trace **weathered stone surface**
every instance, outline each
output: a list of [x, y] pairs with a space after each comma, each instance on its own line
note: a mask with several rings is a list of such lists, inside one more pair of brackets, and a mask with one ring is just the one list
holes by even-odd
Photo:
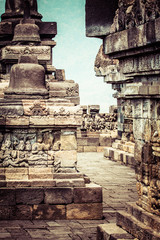
[[17, 188], [16, 191], [16, 203], [19, 204], [23, 204], [21, 205], [28, 204], [32, 205], [35, 204], [39, 204], [43, 202], [44, 200], [44, 192], [43, 188]]
[[61, 140], [60, 138], [61, 144], [61, 150], [65, 150], [63, 151], [70, 150], [77, 150], [77, 144], [76, 137], [74, 132], [63, 132], [61, 135]]
[[121, 228], [119, 227], [114, 223], [111, 223], [107, 224], [102, 224], [97, 227], [97, 240], [101, 240], [102, 239], [106, 240], [110, 238], [117, 239], [132, 239], [131, 235], [130, 235], [125, 231]]
[[67, 188], [65, 187], [61, 188], [55, 187], [57, 188], [46, 188], [44, 192], [45, 194], [44, 202], [47, 204], [67, 204], [72, 203], [73, 199], [73, 189], [71, 188]]
[[44, 179], [40, 180], [42, 179], [38, 179], [36, 180], [32, 180], [31, 182], [31, 186], [34, 187], [55, 187], [56, 185], [56, 181], [54, 180]]
[[102, 204], [100, 203], [86, 203], [82, 204], [71, 204], [67, 205], [66, 210], [67, 211], [66, 214], [67, 219], [84, 219], [82, 220], [89, 219], [101, 219], [102, 217]]
[[16, 202], [15, 197], [15, 189], [13, 188], [1, 188], [0, 191], [0, 205], [15, 205]]
[[111, 147], [113, 140], [114, 139], [110, 138], [112, 137], [107, 134], [100, 134], [99, 142], [100, 146], [106, 146]]
[[88, 140], [87, 142], [87, 138], [78, 138], [77, 140], [77, 144], [80, 146], [87, 146]]
[[102, 188], [98, 185], [90, 183], [91, 184], [86, 184], [86, 186], [82, 188], [74, 188], [74, 203], [101, 203], [102, 201]]
[[18, 60], [19, 56], [27, 52], [27, 54], [33, 54], [37, 57], [39, 61], [50, 60], [51, 52], [49, 51], [51, 51], [50, 47], [46, 46], [7, 46], [7, 47], [2, 49], [2, 55], [1, 59], [14, 59]]
[[84, 152], [97, 152], [97, 147], [95, 146], [84, 146]]
[[61, 81], [65, 81], [66, 80], [65, 77], [65, 70], [61, 69], [56, 69], [56, 71], [55, 76], [56, 80]]
[[53, 173], [53, 178], [56, 179], [76, 179], [84, 177], [83, 176], [83, 174], [76, 172], [78, 173]]
[[76, 150], [73, 150], [69, 151], [59, 151], [55, 153], [55, 161], [60, 161], [61, 168], [62, 167], [74, 167], [76, 166], [77, 158], [77, 154]]
[[29, 126], [29, 118], [27, 117], [6, 117], [6, 125], [9, 126]]
[[14, 206], [8, 206], [10, 205], [2, 206], [0, 204], [0, 220], [10, 220], [12, 215], [14, 214]]
[[33, 208], [33, 219], [38, 220], [51, 220], [66, 219], [66, 214], [65, 205], [49, 205], [42, 204], [40, 205], [34, 205]]
[[6, 186], [9, 187], [14, 187], [16, 188], [19, 187], [17, 188], [22, 187], [30, 187], [32, 184], [32, 182], [28, 180], [27, 181], [23, 181], [22, 179], [20, 180], [7, 180], [6, 182]]
[[32, 220], [32, 207], [28, 205], [16, 205], [15, 207], [14, 205], [13, 211], [11, 213], [10, 219], [13, 220]]

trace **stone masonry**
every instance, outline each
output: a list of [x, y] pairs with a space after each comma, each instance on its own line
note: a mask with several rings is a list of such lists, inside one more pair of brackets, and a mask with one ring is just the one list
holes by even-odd
[[[139, 197], [137, 204], [131, 202], [128, 206], [127, 212], [120, 212], [117, 216], [117, 225], [126, 230], [138, 239], [160, 239], [159, 228], [160, 204], [160, 177], [159, 173], [160, 169], [159, 158], [160, 160], [159, 147], [160, 130], [159, 113], [160, 104], [159, 99], [160, 92], [159, 89], [160, 65], [159, 67], [159, 43], [160, 35], [159, 31], [160, 25], [160, 9], [159, 1], [155, 0], [151, 1], [136, 0], [126, 1], [124, 0], [114, 1], [119, 6], [114, 8], [114, 15], [112, 8], [110, 16], [112, 22], [109, 20], [107, 25], [106, 32], [97, 30], [95, 26], [106, 27], [103, 20], [105, 19], [104, 6], [110, 9], [110, 1], [95, 1], [86, 0], [86, 19], [92, 18], [92, 26], [86, 26], [88, 31], [91, 27], [95, 37], [101, 37], [103, 40], [103, 52], [107, 59], [111, 59], [101, 66], [103, 74], [107, 83], [111, 83], [116, 92], [114, 95], [117, 99], [118, 105], [118, 134], [122, 138], [125, 125], [127, 119], [130, 120], [128, 125], [133, 126], [133, 137], [135, 144], [134, 156], [136, 163], [136, 168], [137, 190]], [[98, 9], [97, 13], [99, 17], [92, 15], [93, 9]], [[101, 19], [101, 12], [102, 14], [102, 22]]]
[[38, 13], [37, 6], [37, 1], [22, 0], [16, 1], [6, 1], [5, 12], [2, 16], [2, 21], [0, 24], [0, 77], [1, 94], [0, 103], [0, 126], [0, 219], [11, 220], [21, 219], [26, 220], [30, 220], [35, 219], [39, 220], [44, 219], [52, 220], [59, 219], [102, 219], [102, 188], [98, 185], [92, 185], [87, 177], [77, 171], [77, 140], [76, 136], [77, 128], [81, 126], [82, 122], [82, 110], [79, 105], [79, 94], [78, 85], [72, 81], [65, 80], [64, 70], [56, 69], [52, 66], [52, 48], [56, 45], [52, 38], [57, 34], [56, 23], [52, 22], [41, 22], [42, 15]]

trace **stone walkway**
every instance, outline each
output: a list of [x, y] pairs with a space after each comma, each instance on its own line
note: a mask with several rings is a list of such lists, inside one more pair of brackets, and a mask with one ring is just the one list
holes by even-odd
[[78, 153], [78, 167], [79, 171], [89, 176], [92, 181], [103, 186], [103, 208], [104, 216], [103, 220], [74, 220], [70, 221], [68, 220], [46, 221], [0, 221], [0, 239], [11, 240], [41, 240], [48, 240], [46, 239], [55, 240], [96, 240], [96, 233], [97, 225], [103, 223], [115, 223], [116, 217], [116, 211], [124, 209], [126, 202], [134, 202], [137, 200], [136, 185], [135, 175], [134, 170], [129, 168], [130, 167], [123, 166], [116, 162], [110, 161], [103, 157], [103, 153]]

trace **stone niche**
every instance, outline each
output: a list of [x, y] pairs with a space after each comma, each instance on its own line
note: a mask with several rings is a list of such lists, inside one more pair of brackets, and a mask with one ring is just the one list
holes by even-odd
[[[10, 7], [11, 1], [6, 1], [6, 12], [2, 16], [2, 21], [0, 24], [0, 85], [1, 89], [0, 102], [0, 220], [33, 219], [46, 219], [50, 220], [61, 219], [102, 219], [102, 187], [91, 183], [88, 177], [78, 172], [77, 167], [77, 128], [81, 126], [82, 122], [82, 110], [79, 104], [79, 89], [77, 84], [70, 80], [66, 80], [64, 70], [56, 68], [52, 66], [52, 48], [56, 45], [52, 39], [56, 34], [56, 23], [45, 23], [41, 22], [41, 15], [37, 13], [37, 1], [13, 1]], [[23, 3], [27, 4], [25, 10]], [[15, 11], [17, 5], [18, 10]], [[5, 25], [9, 27], [5, 29]]]
[[[110, 26], [110, 34], [102, 35], [103, 39], [103, 55], [101, 49], [98, 55], [100, 65], [96, 64], [96, 72], [101, 72], [106, 82], [111, 84], [116, 93], [114, 95], [118, 101], [118, 122], [119, 138], [123, 137], [123, 133], [127, 131], [127, 119], [133, 133], [135, 145], [134, 157], [136, 161], [136, 167], [137, 189], [139, 197], [138, 202], [128, 204], [125, 211], [117, 213], [117, 225], [122, 227], [138, 239], [160, 239], [160, 218], [160, 174], [160, 150], [159, 146], [160, 134], [160, 124], [159, 120], [160, 96], [159, 82], [160, 78], [159, 54], [160, 44], [160, 17], [159, 1], [146, 1], [138, 0], [124, 1], [119, 0], [118, 5], [113, 22]], [[103, 6], [99, 3], [98, 7], [101, 8]], [[110, 6], [106, 2], [106, 7]], [[105, 234], [102, 234], [105, 240]], [[100, 55], [102, 58], [100, 62]]]

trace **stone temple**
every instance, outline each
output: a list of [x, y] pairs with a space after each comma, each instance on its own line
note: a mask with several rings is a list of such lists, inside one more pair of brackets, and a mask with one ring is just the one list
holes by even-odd
[[0, 220], [13, 220], [20, 219], [24, 220], [45, 219], [51, 220], [60, 219], [102, 219], [102, 188], [98, 185], [90, 183], [90, 179], [77, 171], [77, 141], [76, 136], [77, 128], [81, 126], [82, 120], [82, 110], [79, 104], [79, 88], [78, 84], [71, 80], [66, 80], [64, 70], [56, 69], [52, 64], [52, 49], [56, 44], [53, 39], [57, 33], [57, 26], [55, 22], [42, 22], [42, 15], [38, 13], [37, 1], [23, 0], [6, 0], [5, 13], [1, 15], [0, 31], [0, 117]]
[[[86, 35], [89, 37], [96, 37], [101, 38], [103, 43], [97, 55], [95, 63], [96, 76], [104, 76], [105, 82], [112, 84], [113, 89], [116, 91], [114, 95], [117, 99], [118, 111], [118, 135], [119, 143], [130, 141], [135, 143], [134, 157], [136, 165], [136, 169], [137, 189], [139, 198], [136, 203], [129, 203], [125, 211], [117, 213], [117, 225], [128, 231], [137, 239], [160, 239], [160, 144], [160, 70], [160, 56], [159, 52], [160, 48], [160, 2], [157, 0], [116, 0], [112, 1], [104, 0], [86, 0]], [[106, 157], [116, 156], [118, 142], [114, 142], [115, 149], [111, 148], [107, 148], [105, 154]], [[99, 227], [99, 239], [110, 239], [103, 225]], [[123, 157], [123, 154], [116, 157], [119, 158]]]
[[[97, 76], [103, 76], [106, 83], [112, 84], [117, 100], [117, 107], [111, 107], [111, 114], [99, 114], [99, 105], [87, 106], [80, 106], [79, 85], [72, 80], [66, 80], [64, 69], [57, 69], [52, 64], [52, 51], [57, 43], [53, 40], [57, 33], [57, 24], [53, 22], [42, 22], [42, 16], [38, 11], [38, 0], [6, 0], [5, 13], [1, 15], [0, 30], [0, 220], [96, 220], [96, 226], [103, 221], [102, 204], [102, 187], [91, 182], [87, 176], [77, 170], [77, 152], [98, 151], [104, 151], [105, 161], [111, 159], [135, 168], [137, 185], [138, 201], [125, 203], [125, 210], [116, 212], [116, 223], [111, 225], [102, 224], [97, 227], [97, 240], [133, 239], [146, 240], [160, 240], [160, 99], [160, 0], [86, 0], [86, 37], [102, 38], [102, 43], [95, 59], [95, 71]], [[112, 180], [115, 176], [108, 176]], [[113, 131], [108, 133], [108, 129]], [[76, 227], [79, 223], [75, 222]]]

